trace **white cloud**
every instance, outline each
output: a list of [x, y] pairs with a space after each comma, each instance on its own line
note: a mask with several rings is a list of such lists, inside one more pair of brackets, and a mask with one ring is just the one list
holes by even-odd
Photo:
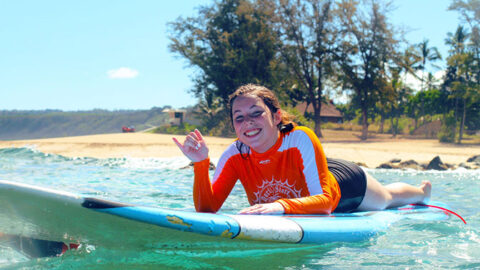
[[125, 67], [121, 67], [121, 68], [109, 70], [107, 73], [109, 78], [114, 79], [128, 79], [137, 77], [139, 73], [138, 71], [130, 68]]
[[[420, 90], [421, 86], [421, 81], [413, 76], [412, 74], [407, 74], [405, 77], [405, 84], [415, 90]], [[446, 72], [445, 70], [440, 70], [436, 72], [433, 75], [436, 81], [436, 85], [439, 85], [443, 80], [443, 78]], [[416, 75], [418, 78], [422, 78], [423, 73], [422, 71], [418, 71], [417, 70]], [[426, 71], [424, 74], [425, 81], [428, 75]]]

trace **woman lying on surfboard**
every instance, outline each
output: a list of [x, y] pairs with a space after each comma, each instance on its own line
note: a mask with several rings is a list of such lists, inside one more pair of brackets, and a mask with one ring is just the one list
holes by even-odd
[[263, 86], [248, 84], [238, 88], [230, 97], [230, 115], [238, 139], [231, 144], [222, 155], [219, 161], [212, 182], [209, 177], [209, 162], [208, 149], [201, 133], [197, 130], [189, 133], [183, 143], [173, 137], [174, 141], [185, 155], [194, 162], [194, 179], [193, 194], [196, 210], [200, 212], [215, 212], [219, 210], [234, 186], [237, 180], [241, 181], [251, 206], [240, 211], [241, 214], [327, 214], [338, 212], [377, 210], [414, 203], [424, 203], [428, 201], [431, 191], [431, 183], [425, 180], [418, 188], [405, 183], [395, 183], [384, 186], [357, 165], [344, 160], [326, 158], [319, 140], [312, 130], [299, 126], [292, 122], [288, 114], [281, 110], [278, 100], [272, 91]]

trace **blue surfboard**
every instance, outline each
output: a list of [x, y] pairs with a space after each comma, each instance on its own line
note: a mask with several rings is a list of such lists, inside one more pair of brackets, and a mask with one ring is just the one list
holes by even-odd
[[[350, 242], [367, 240], [379, 232], [384, 231], [392, 224], [403, 219], [413, 219], [429, 221], [445, 220], [449, 217], [448, 213], [442, 210], [420, 205], [410, 205], [387, 210], [324, 215], [246, 215], [201, 213], [119, 203], [25, 184], [0, 180], [0, 230], [5, 234], [70, 243], [81, 243], [119, 248], [123, 246], [147, 246], [196, 245], [200, 242], [214, 242], [218, 245], [225, 246], [232, 242], [253, 241], [304, 244], [317, 244], [335, 242]], [[448, 209], [448, 205], [438, 202], [432, 202], [432, 204]]]

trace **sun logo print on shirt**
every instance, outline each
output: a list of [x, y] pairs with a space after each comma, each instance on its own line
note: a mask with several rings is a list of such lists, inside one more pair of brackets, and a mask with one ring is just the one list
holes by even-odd
[[298, 190], [294, 189], [294, 184], [288, 184], [288, 178], [284, 181], [276, 180], [272, 178], [272, 180], [263, 180], [263, 184], [257, 187], [258, 192], [254, 192], [255, 199], [252, 201], [256, 204], [263, 203], [268, 203], [273, 202], [279, 199], [286, 198], [297, 198], [301, 197], [301, 193], [302, 189]]

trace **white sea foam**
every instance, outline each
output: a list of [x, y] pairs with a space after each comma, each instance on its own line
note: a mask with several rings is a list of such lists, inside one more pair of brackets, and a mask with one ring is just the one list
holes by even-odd
[[185, 157], [163, 158], [138, 158], [128, 157], [130, 158], [125, 158], [123, 163], [121, 166], [122, 168], [135, 169], [141, 169], [145, 170], [152, 169], [169, 169], [174, 170], [182, 168], [187, 166], [190, 164], [190, 160]]

